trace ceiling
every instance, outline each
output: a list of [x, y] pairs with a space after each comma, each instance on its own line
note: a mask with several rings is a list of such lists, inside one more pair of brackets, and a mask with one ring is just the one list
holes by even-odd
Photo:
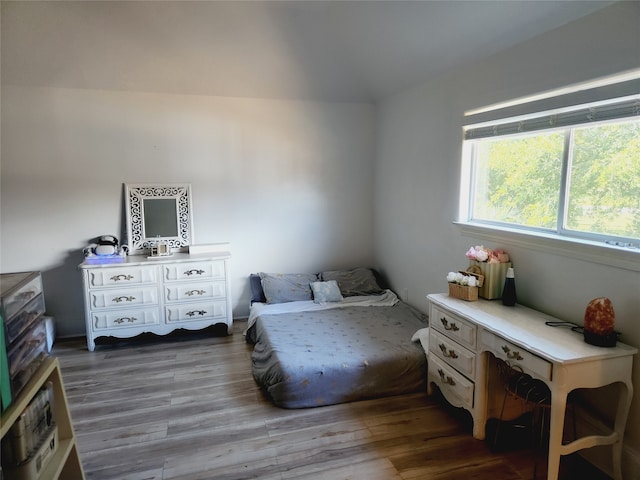
[[452, 1], [324, 1], [144, 1], [14, 2], [2, 0], [2, 84], [153, 92], [221, 96], [306, 99], [327, 101], [372, 102], [540, 35], [613, 3], [609, 1]]

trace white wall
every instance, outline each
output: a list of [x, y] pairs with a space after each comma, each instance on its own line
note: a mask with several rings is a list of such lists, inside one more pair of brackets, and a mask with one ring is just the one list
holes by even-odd
[[374, 148], [374, 108], [370, 105], [205, 97], [2, 85], [1, 272], [39, 270], [43, 273], [47, 311], [56, 318], [59, 335], [84, 335], [80, 273], [76, 269], [82, 259], [81, 248], [92, 238], [102, 234], [124, 232], [122, 183], [151, 182], [183, 182], [192, 184], [195, 243], [231, 242], [231, 277], [235, 317], [248, 314], [248, 274], [257, 271], [317, 271], [327, 268], [372, 264], [372, 163]]
[[[451, 223], [457, 218], [463, 115], [466, 110], [634, 68], [640, 67], [640, 3], [624, 2], [495, 56], [489, 60], [389, 98], [379, 106], [378, 157], [374, 174], [376, 263], [397, 291], [408, 290], [410, 302], [426, 311], [426, 293], [446, 291], [445, 276], [448, 271], [466, 267], [467, 261], [464, 255], [469, 246], [488, 242], [461, 235], [460, 229]], [[580, 323], [587, 303], [593, 297], [606, 296], [612, 299], [616, 313], [616, 328], [622, 332], [624, 343], [640, 346], [640, 275], [635, 271], [601, 265], [538, 251], [530, 251], [497, 240], [490, 247], [504, 247], [511, 255], [515, 266], [518, 297], [521, 302], [562, 318]], [[640, 395], [636, 395], [631, 408], [625, 446], [626, 463], [640, 459]], [[633, 381], [637, 388], [640, 384], [640, 360], [635, 357]], [[640, 478], [637, 467], [634, 474], [627, 464], [627, 478]]]

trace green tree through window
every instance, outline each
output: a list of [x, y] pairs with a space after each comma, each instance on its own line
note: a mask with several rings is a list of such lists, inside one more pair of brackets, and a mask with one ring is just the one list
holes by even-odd
[[548, 230], [580, 237], [608, 239], [615, 237], [630, 240], [640, 239], [640, 120], [636, 117], [597, 124], [579, 125], [565, 128], [468, 140], [472, 144], [471, 153], [472, 180], [471, 189], [470, 220], [483, 222], [502, 223], [512, 226]]
[[621, 123], [611, 124], [594, 127], [576, 128], [574, 132], [567, 221], [567, 229], [626, 237], [640, 238], [640, 120]]

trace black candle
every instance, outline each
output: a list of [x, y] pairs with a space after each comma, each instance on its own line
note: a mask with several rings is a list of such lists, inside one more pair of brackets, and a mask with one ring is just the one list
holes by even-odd
[[514, 268], [508, 268], [506, 275], [502, 298], [503, 304], [507, 306], [514, 306], [517, 300], [516, 295], [514, 272]]

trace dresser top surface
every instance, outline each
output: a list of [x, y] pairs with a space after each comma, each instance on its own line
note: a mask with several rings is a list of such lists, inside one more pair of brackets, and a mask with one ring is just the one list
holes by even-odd
[[435, 305], [448, 310], [464, 318], [505, 339], [521, 345], [530, 351], [557, 363], [567, 363], [589, 361], [599, 359], [625, 356], [637, 353], [637, 348], [618, 342], [615, 347], [599, 347], [585, 343], [582, 334], [573, 331], [569, 328], [548, 326], [545, 322], [557, 322], [562, 320], [518, 304], [514, 306], [505, 306], [499, 301], [481, 300], [470, 302], [450, 297], [446, 294], [431, 294], [426, 297]]
[[162, 256], [150, 258], [143, 255], [131, 255], [119, 258], [113, 257], [106, 257], [102, 258], [96, 257], [92, 259], [87, 259], [78, 266], [82, 269], [93, 268], [110, 268], [127, 266], [154, 265], [200, 261], [223, 260], [231, 257], [230, 252], [223, 251], [219, 252], [195, 254], [183, 253], [175, 253], [169, 256]]

